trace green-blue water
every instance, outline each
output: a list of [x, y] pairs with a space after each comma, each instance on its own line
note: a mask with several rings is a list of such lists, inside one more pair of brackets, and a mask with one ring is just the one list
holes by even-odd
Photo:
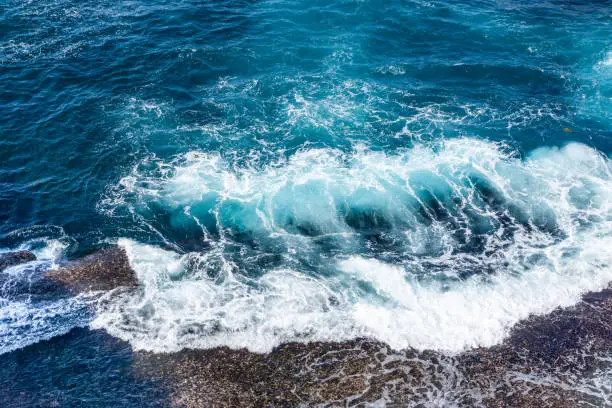
[[[395, 346], [455, 350], [498, 343], [512, 325], [527, 315], [574, 303], [581, 293], [604, 287], [611, 278], [612, 206], [612, 5], [609, 1], [484, 1], [254, 1], [5, 1], [0, 6], [0, 248], [33, 248], [39, 261], [0, 272], [0, 351], [10, 352], [81, 326], [99, 327], [141, 349], [160, 351], [226, 345], [264, 351], [284, 341], [341, 340], [367, 335]], [[93, 294], [75, 297], [32, 290], [32, 285], [54, 264], [116, 241], [126, 248], [143, 290], [99, 307]]]

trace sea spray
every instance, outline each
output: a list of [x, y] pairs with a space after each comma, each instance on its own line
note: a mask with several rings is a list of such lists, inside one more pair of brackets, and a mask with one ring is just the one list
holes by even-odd
[[[102, 205], [111, 213], [128, 209], [137, 222], [153, 224], [152, 214], [168, 214], [172, 230], [190, 225], [201, 228], [202, 249], [181, 253], [125, 239], [120, 240], [143, 287], [141, 295], [128, 294], [105, 306], [92, 325], [103, 328], [140, 349], [170, 351], [186, 347], [207, 348], [224, 345], [261, 352], [287, 341], [340, 341], [367, 335], [398, 348], [440, 349], [455, 352], [471, 347], [492, 345], [501, 341], [512, 326], [521, 319], [575, 303], [583, 293], [604, 288], [612, 278], [611, 172], [609, 159], [586, 145], [570, 144], [561, 148], [538, 148], [523, 159], [503, 145], [472, 139], [445, 141], [433, 147], [421, 146], [393, 155], [361, 150], [349, 155], [333, 150], [304, 150], [277, 165], [262, 168], [232, 167], [216, 156], [193, 152], [172, 162], [157, 162], [124, 178]], [[270, 266], [261, 263], [271, 249], [284, 252]]]

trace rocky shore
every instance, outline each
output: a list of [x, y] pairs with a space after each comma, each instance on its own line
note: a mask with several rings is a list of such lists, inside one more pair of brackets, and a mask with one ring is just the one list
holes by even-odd
[[[122, 355], [129, 355], [129, 375], [137, 379], [163, 384], [169, 406], [190, 408], [201, 407], [292, 407], [301, 406], [352, 407], [380, 406], [395, 407], [551, 407], [555, 408], [612, 406], [612, 286], [602, 291], [586, 294], [576, 306], [556, 310], [546, 316], [532, 316], [514, 327], [504, 342], [491, 348], [479, 348], [452, 355], [436, 351], [392, 350], [385, 344], [367, 339], [336, 343], [291, 343], [283, 345], [266, 354], [223, 348], [204, 350], [187, 349], [176, 353], [164, 354], [131, 351], [128, 344], [114, 339], [107, 344], [119, 344]], [[69, 293], [111, 290], [120, 287], [136, 288], [137, 280], [123, 248], [109, 247], [45, 273], [44, 280], [68, 289]], [[27, 253], [0, 258], [6, 265], [33, 260]], [[20, 364], [17, 358], [13, 363], [16, 371]], [[44, 342], [33, 347], [44, 350]], [[111, 337], [101, 331], [96, 336]], [[103, 348], [99, 358], [105, 358]]]
[[2, 253], [0, 255], [0, 271], [2, 271], [8, 267], [36, 260], [36, 256], [31, 252], [27, 250], [20, 250], [16, 251]]
[[138, 353], [134, 363], [136, 374], [144, 376], [167, 376], [171, 379], [170, 400], [175, 407], [298, 406], [352, 407], [356, 406], [419, 407], [473, 406], [496, 407], [605, 407], [612, 403], [611, 377], [612, 373], [612, 288], [600, 292], [587, 294], [580, 303], [571, 308], [559, 309], [546, 316], [533, 316], [516, 327], [502, 344], [489, 348], [478, 348], [456, 355], [448, 355], [434, 351], [392, 351], [384, 344], [366, 339], [337, 343], [286, 344], [267, 354], [260, 355], [243, 350], [220, 348], [209, 350], [187, 350], [171, 354]]
[[64, 286], [73, 292], [90, 291], [100, 291], [111, 290], [120, 287], [133, 287], [137, 285], [136, 275], [130, 266], [127, 256], [124, 249], [119, 247], [107, 247], [76, 261], [69, 263], [51, 271], [46, 274], [45, 278]]

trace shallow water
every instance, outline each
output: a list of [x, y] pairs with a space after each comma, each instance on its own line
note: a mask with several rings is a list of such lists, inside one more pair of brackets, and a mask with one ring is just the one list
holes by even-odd
[[[519, 320], [576, 303], [583, 293], [603, 289], [612, 279], [612, 23], [610, 2], [522, 1], [433, 2], [325, 1], [196, 2], [7, 1], [0, 9], [0, 248], [32, 248], [39, 260], [0, 272], [0, 352], [10, 352], [83, 326], [103, 329], [137, 349], [160, 351], [227, 346], [265, 352], [288, 341], [341, 341], [367, 336], [397, 348], [438, 349], [452, 353], [500, 343]], [[113, 242], [125, 247], [142, 289], [107, 300], [92, 292], [76, 296], [47, 289], [40, 281], [44, 272], [58, 263]]]

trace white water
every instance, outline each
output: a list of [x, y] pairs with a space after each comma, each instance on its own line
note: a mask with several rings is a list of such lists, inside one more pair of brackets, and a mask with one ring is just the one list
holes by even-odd
[[[332, 150], [307, 150], [267, 168], [243, 167], [234, 169], [218, 157], [194, 152], [172, 163], [150, 162], [122, 180], [116, 194], [103, 203], [110, 213], [124, 205], [146, 221], [148, 204], [155, 201], [175, 214], [181, 214], [199, 225], [213, 245], [209, 252], [181, 254], [121, 238], [143, 288], [140, 294], [126, 294], [105, 305], [92, 325], [130, 342], [137, 349], [171, 351], [186, 347], [243, 346], [260, 353], [286, 341], [342, 340], [367, 335], [399, 348], [408, 347], [441, 349], [453, 352], [476, 346], [497, 344], [519, 319], [575, 303], [584, 292], [601, 289], [612, 280], [612, 179], [609, 159], [587, 146], [573, 143], [561, 149], [541, 148], [522, 161], [501, 145], [470, 139], [447, 141], [434, 148], [422, 146], [393, 155], [360, 150], [348, 155]], [[300, 270], [286, 266], [253, 273], [236, 258], [229, 259], [223, 245], [233, 240], [237, 232], [254, 235], [265, 245], [278, 242], [291, 259], [306, 259], [314, 250], [326, 251], [313, 243], [321, 236], [337, 234], [348, 242], [342, 251], [331, 254], [326, 271]], [[338, 208], [369, 212], [386, 221], [384, 232], [405, 239], [400, 263], [388, 264], [376, 259], [377, 251], [366, 256], [352, 251], [361, 228]], [[471, 235], [486, 235], [484, 246], [471, 250]], [[435, 201], [447, 211], [443, 214], [418, 215], [431, 210]], [[305, 235], [290, 229], [297, 224], [308, 225], [310, 233]], [[465, 269], [493, 271], [463, 275]], [[217, 225], [217, 236], [206, 226]]]
[[[35, 284], [47, 270], [54, 268], [63, 256], [67, 243], [59, 239], [45, 239], [37, 238], [24, 243], [17, 249], [25, 249], [32, 250], [36, 256], [36, 260], [7, 268], [1, 272], [0, 299], [0, 354], [19, 349], [46, 339], [66, 333], [75, 326], [85, 326], [89, 319], [87, 310], [88, 304], [95, 300], [87, 293], [76, 297], [68, 297], [57, 299], [39, 299], [28, 293], [28, 286]], [[37, 244], [35, 249], [31, 247], [32, 242]], [[8, 252], [3, 248], [0, 252]]]
[[[181, 254], [125, 239], [120, 240], [143, 287], [142, 295], [125, 295], [105, 306], [92, 325], [130, 342], [137, 349], [168, 351], [189, 347], [206, 348], [225, 345], [264, 352], [285, 341], [343, 340], [367, 335], [399, 348], [439, 349], [454, 352], [477, 346], [489, 346], [501, 341], [512, 325], [534, 313], [543, 313], [575, 303], [584, 292], [602, 289], [612, 280], [612, 179], [609, 159], [587, 146], [573, 143], [561, 149], [545, 148], [532, 152], [526, 160], [519, 160], [498, 144], [464, 139], [446, 142], [436, 149], [421, 147], [393, 156], [361, 150], [349, 157], [330, 150], [303, 151], [284, 163], [264, 169], [231, 169], [217, 157], [192, 152], [179, 164], [157, 163], [162, 170], [147, 178], [137, 173], [121, 181], [121, 206], [132, 196], [139, 198], [132, 211], [154, 199], [183, 213], [201, 203], [227, 231], [239, 223], [242, 231], [254, 231], [271, 239], [286, 239], [288, 253], [298, 257], [309, 253], [301, 246], [292, 247], [294, 234], [287, 233], [279, 213], [316, 226], [321, 233], [355, 233], [335, 209], [337, 201], [347, 201], [353, 209], [357, 190], [361, 207], [374, 208], [400, 225], [412, 253], [422, 254], [394, 265], [355, 254], [335, 255], [333, 273], [315, 274], [281, 267], [264, 272], [259, 278], [247, 278], [240, 265], [224, 259], [223, 238], [209, 252]], [[403, 200], [422, 198], [415, 184], [431, 191], [447, 207], [454, 197], [456, 209], [472, 208], [485, 220], [494, 220], [511, 207], [506, 204], [494, 208], [478, 197], [470, 176], [476, 173], [497, 191], [505, 203], [513, 203], [527, 219], [510, 223], [512, 234], [504, 236], [505, 225], [493, 224], [484, 252], [453, 251], [455, 227], [473, 228], [475, 221], [449, 223], [435, 218], [430, 225], [420, 223]], [[422, 279], [432, 266], [455, 278], [469, 265], [496, 268], [492, 274], [475, 274], [463, 279]], [[443, 251], [423, 252], [413, 248], [432, 235]], [[233, 199], [232, 217], [223, 216], [223, 205]], [[306, 248], [314, 238], [301, 236], [299, 240]], [[536, 227], [555, 224], [557, 233]], [[284, 194], [289, 185], [294, 194]]]

